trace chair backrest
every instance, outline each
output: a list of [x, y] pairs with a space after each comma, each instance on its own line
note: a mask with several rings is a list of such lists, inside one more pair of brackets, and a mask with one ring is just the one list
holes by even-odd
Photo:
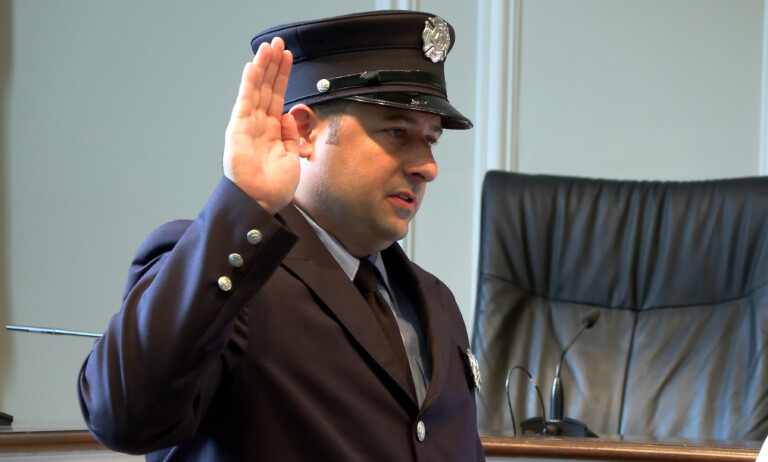
[[[595, 433], [762, 441], [768, 433], [768, 196], [768, 177], [688, 182], [653, 182], [606, 180], [496, 172], [487, 173], [483, 191], [478, 289], [473, 345], [483, 376], [483, 387], [478, 404], [481, 433], [509, 433], [511, 427], [504, 382], [513, 365], [524, 366], [534, 375], [547, 399], [561, 350], [580, 329], [582, 319], [596, 308], [602, 314], [596, 326], [584, 332], [565, 357], [560, 375], [565, 393], [564, 415], [585, 422]], [[515, 421], [543, 414], [530, 388], [512, 374], [510, 394]]]

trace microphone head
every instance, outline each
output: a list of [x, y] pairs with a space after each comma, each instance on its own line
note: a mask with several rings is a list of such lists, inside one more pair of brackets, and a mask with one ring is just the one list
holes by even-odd
[[591, 328], [595, 325], [598, 320], [600, 316], [600, 312], [599, 310], [595, 310], [593, 311], [583, 318], [582, 322], [587, 330]]

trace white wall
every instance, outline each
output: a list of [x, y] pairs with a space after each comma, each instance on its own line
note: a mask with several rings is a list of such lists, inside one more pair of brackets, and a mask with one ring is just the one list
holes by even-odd
[[[106, 2], [99, 0], [0, 0], [0, 205], [0, 325], [20, 324], [100, 331], [119, 306], [128, 265], [138, 245], [154, 227], [170, 219], [195, 216], [219, 178], [222, 139], [243, 64], [250, 56], [249, 39], [259, 30], [278, 23], [389, 6], [415, 8], [440, 14], [456, 27], [459, 39], [446, 64], [450, 100], [477, 124], [472, 132], [446, 132], [437, 148], [440, 177], [432, 184], [407, 244], [414, 260], [443, 279], [454, 291], [467, 321], [471, 324], [476, 264], [474, 255], [479, 184], [486, 167], [501, 166], [524, 171], [627, 178], [699, 178], [758, 174], [760, 154], [763, 0], [482, 0], [458, 3], [435, 0], [311, 2], [307, 0], [206, 2], [201, 0]], [[0, 332], [0, 410], [15, 415], [17, 426], [59, 423], [81, 427], [75, 392], [77, 369], [90, 348], [89, 339]]]

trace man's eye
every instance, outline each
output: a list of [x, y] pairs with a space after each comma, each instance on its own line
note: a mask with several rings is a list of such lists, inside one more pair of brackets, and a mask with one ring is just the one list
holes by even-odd
[[399, 138], [405, 135], [405, 130], [400, 128], [389, 128], [391, 129], [387, 129], [388, 134], [389, 134], [394, 137]]
[[432, 138], [426, 138], [426, 141], [429, 146], [434, 146], [438, 143], [438, 139]]

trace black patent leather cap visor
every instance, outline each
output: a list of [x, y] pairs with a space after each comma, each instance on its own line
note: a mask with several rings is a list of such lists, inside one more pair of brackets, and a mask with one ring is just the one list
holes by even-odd
[[435, 114], [441, 117], [442, 127], [446, 129], [470, 129], [473, 125], [471, 121], [463, 115], [446, 100], [438, 96], [418, 93], [393, 93], [376, 93], [350, 96], [342, 98], [346, 100], [410, 110]]

